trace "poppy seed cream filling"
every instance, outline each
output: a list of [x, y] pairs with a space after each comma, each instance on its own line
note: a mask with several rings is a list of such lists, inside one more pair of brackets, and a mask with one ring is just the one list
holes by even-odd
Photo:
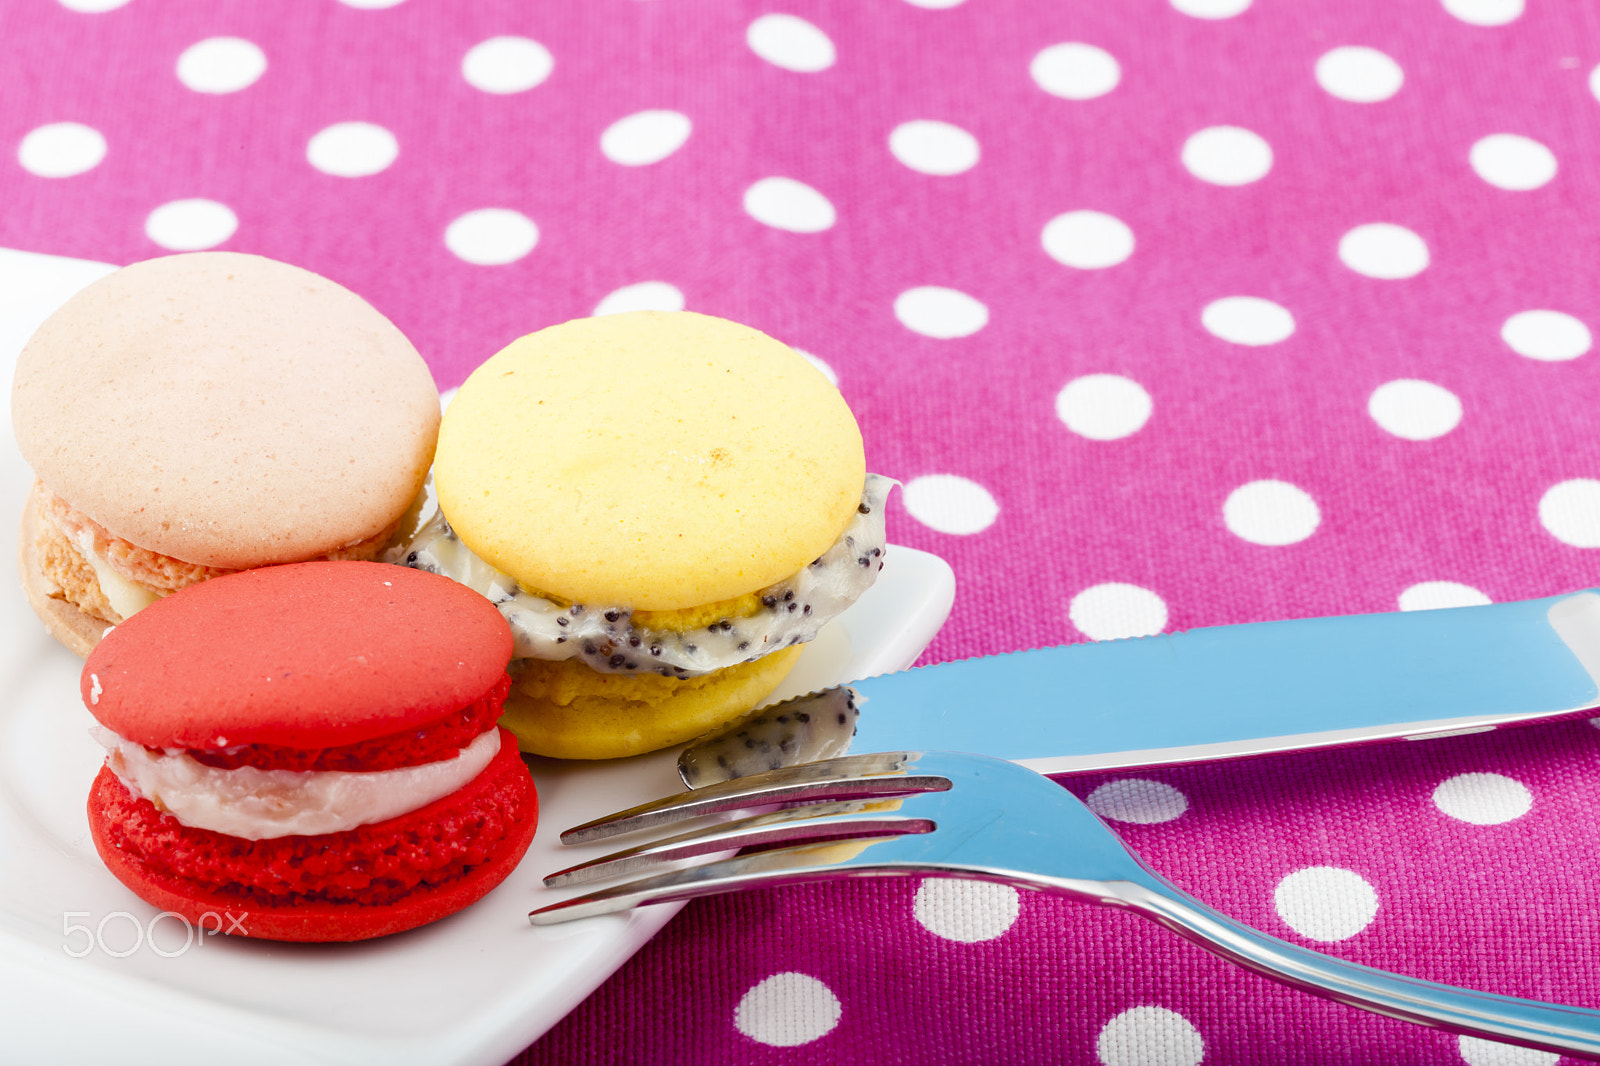
[[[118, 624], [161, 597], [198, 582], [235, 572], [229, 569], [192, 563], [145, 549], [115, 535], [73, 507], [38, 480], [32, 489], [40, 522], [37, 532], [46, 575], [61, 591], [61, 596], [87, 613], [110, 623]], [[326, 553], [319, 559], [371, 561], [393, 538], [399, 526], [398, 520], [374, 536]]]
[[107, 752], [107, 767], [134, 793], [187, 826], [251, 840], [336, 833], [402, 816], [462, 789], [485, 769], [500, 749], [500, 730], [491, 727], [449, 759], [371, 772], [270, 770], [249, 766], [225, 769], [204, 765], [179, 748], [157, 752], [123, 738], [102, 726], [91, 731]]
[[[653, 673], [676, 679], [699, 677], [814, 639], [823, 624], [854, 602], [876, 580], [886, 543], [884, 505], [894, 480], [868, 473], [857, 510], [832, 547], [791, 577], [745, 597], [715, 605], [726, 612], [687, 607], [681, 612], [637, 611], [625, 606], [567, 604], [526, 588], [474, 554], [452, 530], [441, 512], [434, 515], [408, 543], [396, 547], [385, 558], [465, 583], [491, 600], [509, 622], [515, 641], [514, 659], [576, 660], [601, 673]], [[673, 614], [693, 622], [688, 628], [673, 627]]]

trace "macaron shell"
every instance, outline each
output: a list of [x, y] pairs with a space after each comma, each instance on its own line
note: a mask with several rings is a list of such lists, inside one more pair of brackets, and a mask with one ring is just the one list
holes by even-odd
[[38, 476], [67, 502], [125, 541], [188, 562], [233, 569], [311, 558], [370, 539], [396, 521], [418, 493], [431, 460], [439, 419], [437, 388], [416, 349], [384, 316], [352, 292], [311, 272], [257, 256], [209, 251], [165, 257], [125, 267], [82, 290], [38, 329], [17, 360], [12, 397], [13, 425], [19, 448]]
[[80, 610], [70, 602], [52, 595], [56, 590], [52, 582], [44, 576], [36, 538], [39, 519], [34, 503], [34, 496], [30, 493], [25, 504], [19, 530], [18, 567], [24, 594], [30, 606], [43, 624], [47, 633], [80, 657], [86, 657], [99, 642], [109, 624]]
[[530, 587], [574, 602], [672, 610], [728, 599], [782, 581], [833, 544], [858, 504], [866, 472], [860, 430], [838, 390], [797, 352], [752, 328], [697, 313], [636, 312], [568, 322], [515, 341], [476, 370], [454, 398], [442, 424], [434, 477], [441, 508], [464, 543], [483, 559]]
[[492, 604], [473, 590], [436, 575], [387, 564], [348, 561], [293, 564], [241, 572], [202, 582], [154, 603], [108, 633], [89, 656], [81, 677], [81, 693], [92, 715], [118, 735], [147, 746], [220, 749], [249, 743], [311, 748], [347, 744], [428, 724], [479, 699], [501, 679], [513, 649], [509, 626]]
[[[530, 846], [537, 828], [538, 802], [534, 786], [509, 737], [503, 733], [501, 755], [464, 790], [493, 787], [496, 778], [519, 776], [525, 782], [514, 826], [490, 858], [461, 876], [438, 885], [422, 885], [399, 901], [378, 905], [313, 901], [273, 904], [213, 890], [157, 869], [114, 844], [103, 798], [106, 790], [126, 790], [108, 769], [102, 769], [91, 790], [88, 806], [89, 827], [97, 852], [114, 876], [148, 904], [181, 915], [200, 930], [235, 928], [223, 915], [237, 917], [241, 928], [234, 931], [253, 938], [305, 942], [355, 941], [401, 932], [441, 919], [478, 901], [512, 873]], [[427, 817], [430, 808], [449, 801], [449, 797], [393, 821]]]
[[[804, 647], [784, 648], [757, 660], [707, 675], [669, 698], [649, 704], [630, 699], [616, 691], [616, 683], [631, 680], [623, 675], [605, 674], [579, 667], [589, 676], [588, 690], [562, 704], [513, 689], [505, 702], [501, 725], [513, 732], [522, 750], [548, 757], [570, 759], [607, 759], [631, 756], [685, 743], [718, 727], [760, 703], [774, 691], [795, 664]], [[534, 661], [528, 667], [538, 670], [542, 665]]]

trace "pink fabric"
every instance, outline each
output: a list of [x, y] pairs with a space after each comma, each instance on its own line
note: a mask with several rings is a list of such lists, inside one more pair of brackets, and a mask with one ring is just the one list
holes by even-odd
[[[446, 388], [516, 335], [592, 311], [610, 292], [646, 281], [670, 283], [691, 308], [752, 323], [825, 361], [861, 420], [872, 467], [907, 483], [890, 507], [892, 540], [943, 554], [959, 575], [957, 608], [926, 662], [1157, 628], [1395, 608], [1408, 588], [1448, 580], [1496, 601], [1596, 585], [1600, 521], [1600, 381], [1587, 337], [1600, 327], [1600, 19], [1590, 5], [1492, 0], [1005, 2], [610, 0], [537, 5], [416, 0], [364, 11], [330, 0], [140, 2], [91, 15], [45, 0], [0, 0], [0, 185], [0, 246], [124, 262], [161, 254], [146, 221], [161, 204], [201, 197], [231, 208], [239, 225], [219, 246], [280, 257], [329, 275], [368, 297], [413, 337]], [[1540, 1063], [1318, 1001], [1237, 971], [1135, 919], [1029, 895], [997, 936], [968, 942], [934, 932], [916, 918], [916, 882], [759, 893], [695, 905], [519, 1062]], [[1138, 793], [1170, 820], [1115, 822], [1152, 865], [1219, 908], [1288, 939], [1419, 976], [1600, 1008], [1595, 878], [1600, 730], [1571, 724], [1371, 750], [1068, 780], [1080, 794], [1129, 776], [1172, 786]], [[1085, 437], [1058, 413], [1058, 393], [1089, 374], [1126, 378], [1150, 397], [1149, 421], [1114, 440]], [[485, 93], [461, 73], [469, 48], [502, 34], [536, 39], [554, 59], [550, 76], [524, 92]], [[213, 36], [248, 39], [268, 57], [261, 79], [232, 93], [196, 93], [173, 74], [183, 50]], [[514, 209], [538, 227], [533, 250], [501, 266], [464, 261], [444, 239], [453, 220], [481, 208]], [[332, 176], [307, 163], [307, 142], [330, 124], [357, 121], [384, 127], [399, 144], [395, 161], [367, 177]], [[1051, 220], [1081, 210], [1113, 216], [1134, 235], [1126, 260], [1084, 269], [1050, 255]], [[620, 166], [599, 148], [608, 126], [647, 109], [678, 111], [693, 127], [683, 146], [649, 165]], [[949, 123], [977, 141], [979, 161], [959, 174], [922, 174], [891, 151], [890, 132], [915, 119]], [[1376, 222], [1405, 228], [1426, 246], [1427, 265], [1411, 277], [1368, 277], [1340, 259], [1350, 231]], [[984, 305], [987, 322], [964, 337], [925, 336], [896, 317], [897, 298], [924, 285], [956, 290]], [[825, 198], [836, 219], [814, 233], [767, 225], [743, 206], [751, 186], [771, 176], [797, 180]], [[1377, 50], [1403, 73], [1389, 98], [1354, 103], [1318, 82], [1319, 59], [1346, 45]], [[33, 130], [80, 122], [105, 136], [105, 159], [76, 176], [40, 177], [21, 150]], [[774, 12], [800, 17], [833, 45], [833, 63], [786, 70], [746, 41], [753, 22]], [[1247, 129], [1270, 147], [1270, 169], [1252, 179], [1252, 139], [1220, 161], [1237, 185], [1198, 178], [1182, 161], [1192, 134], [1220, 127]], [[1073, 41], [1115, 58], [1116, 83], [1052, 94], [1040, 52]], [[992, 931], [1011, 904], [993, 894], [946, 906]], [[1234, 342], [1216, 301], [1243, 295], [1278, 306], [1244, 305], [1252, 344]], [[1307, 940], [1282, 914], [1345, 923], [1343, 940]], [[1526, 311], [1557, 311], [1555, 340], [1507, 326]], [[1271, 483], [1258, 514], [1238, 489]]]

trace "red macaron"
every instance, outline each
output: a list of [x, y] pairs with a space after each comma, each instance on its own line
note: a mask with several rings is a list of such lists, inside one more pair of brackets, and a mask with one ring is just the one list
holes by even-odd
[[474, 903], [507, 877], [530, 845], [538, 819], [535, 788], [512, 737], [495, 725], [506, 693], [513, 637], [500, 613], [482, 596], [443, 577], [375, 562], [313, 562], [249, 570], [191, 586], [140, 611], [110, 632], [88, 657], [81, 680], [84, 703], [104, 728], [108, 759], [90, 791], [89, 820], [95, 845], [109, 869], [142, 899], [205, 927], [266, 939], [305, 941], [359, 940], [415, 928]]

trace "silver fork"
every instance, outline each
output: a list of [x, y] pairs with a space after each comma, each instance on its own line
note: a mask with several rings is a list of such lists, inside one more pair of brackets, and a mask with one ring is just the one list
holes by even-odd
[[1552, 1051], [1600, 1057], [1600, 1011], [1513, 998], [1423, 981], [1337, 959], [1255, 931], [1196, 900], [1145, 867], [1113, 831], [1067, 789], [1017, 764], [989, 757], [945, 752], [902, 752], [856, 755], [762, 773], [672, 796], [576, 827], [561, 835], [571, 845], [700, 817], [773, 806], [774, 810], [708, 826], [629, 849], [552, 874], [544, 880], [551, 886], [581, 883], [758, 845], [770, 848], [663, 872], [543, 907], [528, 915], [533, 924], [549, 924], [651, 904], [754, 888], [843, 877], [894, 874], [977, 878], [1131, 909], [1239, 965], [1294, 987], [1363, 1009], [1437, 1028]]

